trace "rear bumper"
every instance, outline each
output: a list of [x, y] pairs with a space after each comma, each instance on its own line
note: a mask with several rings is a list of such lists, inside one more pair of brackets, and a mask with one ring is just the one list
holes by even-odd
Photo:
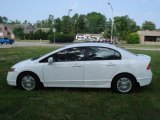
[[150, 84], [152, 80], [152, 72], [150, 71], [149, 70], [146, 74], [146, 76], [142, 78], [138, 78], [137, 81], [138, 82], [140, 86], [145, 86]]

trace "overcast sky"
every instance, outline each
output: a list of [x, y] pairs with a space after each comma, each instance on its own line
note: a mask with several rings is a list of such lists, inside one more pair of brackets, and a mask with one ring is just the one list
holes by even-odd
[[136, 24], [140, 25], [146, 20], [154, 22], [159, 29], [160, 27], [160, 0], [1, 0], [0, 15], [1, 16], [5, 16], [10, 19], [13, 20], [17, 19], [21, 21], [27, 20], [33, 23], [39, 20], [46, 19], [48, 18], [49, 14], [51, 14], [55, 16], [55, 18], [60, 17], [64, 16], [62, 15], [67, 15], [69, 9], [73, 9], [73, 10], [70, 15], [74, 15], [75, 13], [82, 14], [86, 14], [93, 11], [102, 13], [104, 15], [108, 18], [111, 18], [111, 9], [107, 2], [109, 2], [112, 4], [114, 11], [114, 16], [130, 15], [128, 16], [133, 19], [138, 23]]

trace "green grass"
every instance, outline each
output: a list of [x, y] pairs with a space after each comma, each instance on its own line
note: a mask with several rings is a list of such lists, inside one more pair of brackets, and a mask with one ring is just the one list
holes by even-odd
[[30, 42], [35, 43], [40, 42], [49, 43], [49, 40], [17, 40], [15, 41], [22, 42]]
[[0, 120], [152, 120], [159, 120], [160, 110], [160, 53], [155, 51], [132, 51], [138, 53], [143, 53], [152, 56], [152, 63], [153, 79], [152, 84], [146, 87], [141, 88], [134, 93], [124, 95], [112, 93], [110, 89], [83, 89], [55, 88], [42, 88], [41, 90], [31, 91], [30, 92], [17, 89], [17, 88], [7, 85], [6, 78], [7, 72], [9, 68], [17, 62], [34, 56], [41, 55], [53, 50], [53, 47], [26, 47], [22, 48], [14, 48], [0, 49]]

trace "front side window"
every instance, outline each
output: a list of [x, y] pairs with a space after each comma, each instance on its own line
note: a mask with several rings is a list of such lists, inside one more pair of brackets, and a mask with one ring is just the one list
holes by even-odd
[[73, 61], [80, 61], [84, 60], [84, 51], [85, 53], [84, 48], [69, 48], [71, 49], [64, 50], [59, 52], [54, 55], [54, 58], [56, 62]]
[[120, 53], [112, 49], [107, 48], [103, 47], [91, 47], [88, 49], [88, 53], [87, 60], [117, 60], [121, 59], [121, 57]]
[[71, 48], [64, 50], [61, 51], [49, 56], [39, 62], [42, 63], [40, 62], [44, 63], [42, 62], [47, 62], [49, 57], [53, 57], [54, 61], [56, 62], [60, 62], [75, 61], [83, 61], [84, 60], [84, 56], [85, 48], [80, 47], [78, 48]]

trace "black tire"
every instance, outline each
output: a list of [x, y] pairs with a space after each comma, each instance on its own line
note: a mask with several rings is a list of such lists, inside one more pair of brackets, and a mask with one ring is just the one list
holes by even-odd
[[133, 92], [135, 88], [136, 84], [136, 81], [134, 77], [128, 74], [121, 74], [117, 76], [113, 79], [111, 87], [114, 92], [115, 90], [115, 92], [124, 94]]
[[17, 85], [19, 88], [29, 91], [35, 90], [35, 89], [39, 88], [40, 85], [39, 78], [37, 77], [38, 76], [33, 73], [29, 72], [25, 72], [25, 73], [20, 74], [18, 78]]

